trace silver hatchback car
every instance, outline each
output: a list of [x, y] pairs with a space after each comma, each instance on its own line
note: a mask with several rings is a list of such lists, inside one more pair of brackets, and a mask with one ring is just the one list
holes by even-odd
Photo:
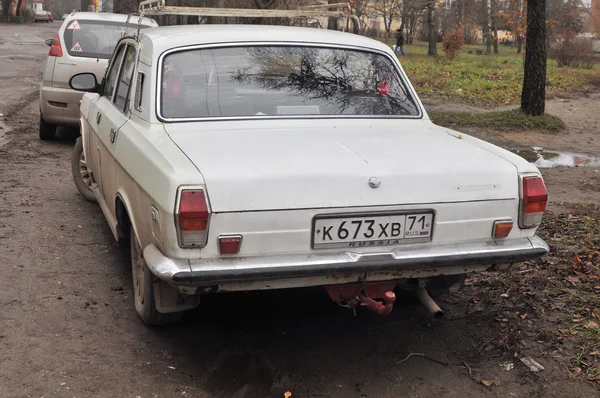
[[[79, 102], [84, 94], [69, 88], [69, 81], [73, 75], [82, 72], [93, 72], [100, 82], [104, 76], [105, 71], [115, 46], [125, 31], [131, 33], [137, 28], [138, 18], [132, 15], [127, 26], [128, 15], [108, 13], [84, 12], [75, 12], [68, 15], [64, 20], [55, 38], [46, 40], [50, 49], [44, 69], [39, 98], [40, 116], [39, 137], [43, 140], [54, 140], [57, 126], [79, 126]], [[149, 18], [143, 18], [141, 22], [142, 28], [159, 26], [154, 20]]]

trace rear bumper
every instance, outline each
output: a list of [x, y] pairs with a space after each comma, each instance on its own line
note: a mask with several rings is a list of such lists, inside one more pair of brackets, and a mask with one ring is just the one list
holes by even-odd
[[[62, 88], [42, 86], [40, 94], [40, 109], [42, 116], [47, 123], [55, 125], [66, 126], [78, 126], [80, 119], [79, 103], [84, 93], [67, 88]], [[51, 106], [50, 101], [54, 102], [65, 103], [66, 107]]]
[[[297, 286], [344, 283], [369, 280], [390, 280], [406, 278], [456, 274], [489, 269], [506, 269], [515, 263], [535, 259], [548, 253], [549, 247], [543, 239], [535, 237], [498, 241], [469, 242], [460, 244], [405, 247], [396, 247], [384, 252], [369, 253], [343, 252], [331, 252], [303, 255], [298, 254], [191, 260], [166, 258], [152, 243], [144, 249], [144, 256], [151, 272], [160, 279], [174, 285], [191, 286], [208, 286], [217, 287], [230, 285], [232, 290], [250, 290]], [[302, 283], [289, 283], [295, 279]]]

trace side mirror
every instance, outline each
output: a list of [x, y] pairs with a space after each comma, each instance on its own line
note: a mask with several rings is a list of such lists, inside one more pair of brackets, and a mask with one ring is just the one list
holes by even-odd
[[45, 43], [49, 46], [51, 46], [54, 40], [55, 39], [48, 39], [44, 41], [46, 42]]
[[98, 85], [95, 74], [91, 73], [80, 73], [73, 76], [69, 81], [69, 86], [73, 89], [78, 91], [91, 92], [98, 92]]

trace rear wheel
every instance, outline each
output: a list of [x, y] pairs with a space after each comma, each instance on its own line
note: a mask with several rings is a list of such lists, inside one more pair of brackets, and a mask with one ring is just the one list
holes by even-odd
[[77, 189], [84, 198], [90, 202], [97, 203], [97, 200], [92, 189], [92, 185], [93, 179], [90, 170], [88, 169], [86, 160], [84, 155], [82, 141], [81, 137], [79, 137], [76, 142], [73, 151], [71, 163], [73, 179]]
[[42, 140], [51, 140], [55, 139], [56, 133], [56, 129], [57, 127], [48, 123], [43, 119], [42, 115], [40, 115], [39, 132], [39, 138]]
[[143, 252], [136, 236], [133, 226], [130, 226], [130, 246], [133, 284], [135, 308], [138, 315], [147, 325], [162, 325], [171, 324], [179, 321], [183, 317], [183, 312], [161, 313], [156, 310], [156, 305], [154, 297], [154, 277], [148, 267], [143, 256]]

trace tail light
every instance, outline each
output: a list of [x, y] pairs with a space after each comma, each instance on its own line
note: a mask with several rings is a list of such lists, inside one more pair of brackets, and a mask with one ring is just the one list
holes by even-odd
[[60, 41], [59, 35], [57, 34], [54, 39], [50, 47], [49, 54], [49, 56], [62, 57], [63, 53], [62, 52], [62, 47]]
[[176, 219], [179, 237], [179, 243], [181, 247], [201, 247], [205, 246], [208, 233], [208, 228], [210, 213], [204, 190], [200, 189], [184, 189], [180, 191], [177, 210]]
[[519, 225], [522, 228], [533, 228], [539, 226], [542, 220], [543, 212], [545, 211], [548, 195], [542, 178], [538, 176], [527, 176], [522, 178], [521, 197], [521, 207]]

